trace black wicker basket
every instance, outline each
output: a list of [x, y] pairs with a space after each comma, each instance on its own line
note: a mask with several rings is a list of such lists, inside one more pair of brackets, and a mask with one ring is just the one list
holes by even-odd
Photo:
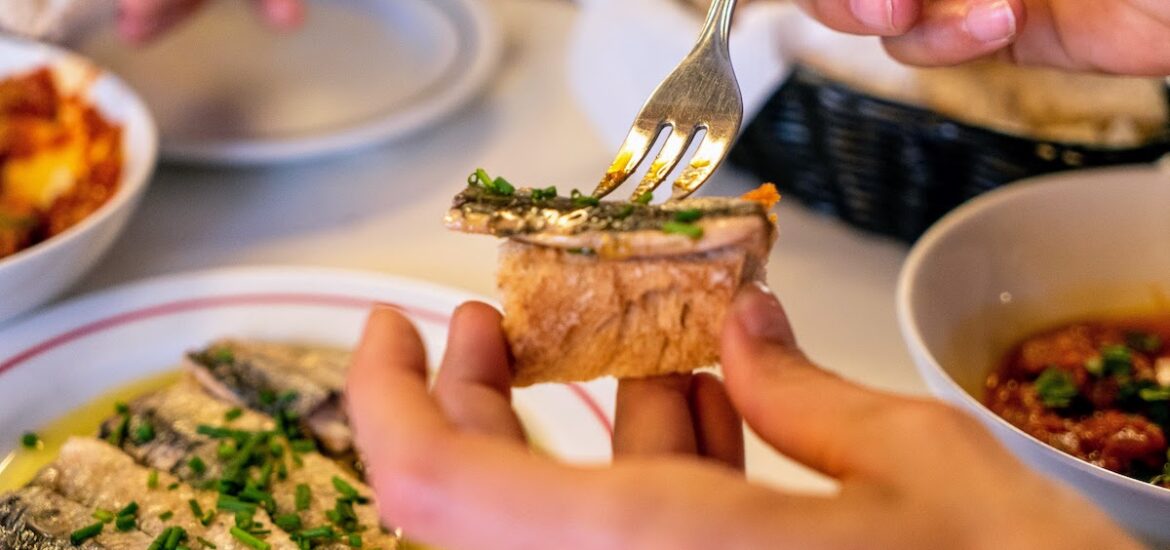
[[835, 216], [859, 228], [913, 242], [939, 217], [975, 195], [1026, 177], [1079, 168], [1150, 162], [1170, 152], [1170, 120], [1164, 133], [1139, 148], [1113, 149], [1033, 140], [972, 126], [921, 108], [873, 97], [827, 78], [809, 68], [798, 67], [749, 124], [731, 154], [733, 162], [754, 172], [762, 180], [775, 182], [782, 192], [814, 209]]

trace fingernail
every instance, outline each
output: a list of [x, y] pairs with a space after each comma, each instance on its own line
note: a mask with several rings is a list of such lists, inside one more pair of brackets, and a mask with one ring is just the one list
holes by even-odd
[[970, 8], [963, 22], [967, 31], [974, 39], [987, 43], [1000, 42], [1010, 38], [1016, 34], [1017, 26], [1016, 16], [1007, 0], [998, 0], [990, 2], [977, 4]]
[[867, 26], [875, 30], [892, 30], [894, 26], [893, 24], [894, 0], [851, 0], [850, 5], [852, 12], [856, 18]]
[[734, 314], [741, 325], [750, 336], [775, 343], [787, 344], [791, 342], [792, 338], [791, 330], [781, 304], [772, 292], [762, 283], [756, 282], [749, 285], [740, 291], [733, 308]]

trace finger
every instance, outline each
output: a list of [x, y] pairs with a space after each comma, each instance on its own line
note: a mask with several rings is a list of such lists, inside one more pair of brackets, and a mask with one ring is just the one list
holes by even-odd
[[721, 381], [710, 373], [697, 373], [692, 379], [689, 396], [697, 448], [700, 455], [714, 459], [740, 471], [744, 470], [744, 444], [742, 420], [734, 408]]
[[898, 36], [887, 37], [882, 41], [891, 56], [905, 63], [924, 66], [950, 65], [986, 56], [1008, 47], [1017, 37], [1019, 31], [1025, 27], [1025, 12], [1022, 0], [941, 0], [926, 4], [920, 21], [909, 31]]
[[346, 399], [349, 417], [353, 424], [356, 443], [369, 460], [377, 462], [391, 461], [397, 456], [396, 451], [416, 440], [432, 438], [449, 430], [449, 425], [427, 389], [425, 352], [419, 335], [409, 320], [391, 306], [377, 304], [370, 314], [360, 344], [354, 353], [347, 377]]
[[753, 284], [741, 290], [725, 323], [722, 335], [721, 356], [726, 386], [732, 401], [750, 426], [766, 441], [783, 454], [826, 474], [838, 477], [868, 466], [857, 458], [867, 455], [855, 452], [859, 443], [867, 440], [862, 432], [870, 418], [891, 404], [893, 398], [855, 385], [812, 364], [797, 347], [785, 313], [773, 294]]
[[301, 0], [255, 0], [264, 20], [277, 28], [288, 29], [296, 28], [303, 23], [305, 15], [305, 8]]
[[697, 448], [688, 397], [691, 375], [674, 374], [640, 379], [626, 379], [619, 381], [616, 401], [613, 446], [614, 457], [668, 454], [696, 454]]
[[855, 34], [888, 36], [904, 33], [918, 20], [923, 0], [797, 0], [801, 7], [814, 18], [829, 27], [839, 31]]
[[118, 28], [119, 33], [124, 39], [136, 43], [145, 43], [173, 27], [200, 7], [205, 0], [121, 0], [119, 5]]
[[470, 302], [458, 307], [452, 318], [445, 355], [435, 383], [433, 393], [441, 408], [452, 423], [463, 430], [502, 437], [519, 442], [524, 442], [524, 432], [511, 406], [511, 377], [508, 352], [501, 326], [501, 316], [494, 308], [484, 303]]

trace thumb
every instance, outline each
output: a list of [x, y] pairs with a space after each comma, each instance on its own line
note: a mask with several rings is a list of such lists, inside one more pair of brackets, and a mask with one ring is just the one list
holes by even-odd
[[725, 321], [721, 344], [721, 354], [726, 386], [732, 401], [750, 427], [779, 452], [821, 472], [837, 477], [856, 471], [863, 465], [855, 460], [858, 442], [870, 440], [875, 435], [861, 432], [872, 431], [874, 414], [896, 403], [896, 398], [851, 383], [811, 363], [797, 345], [787, 318], [779, 301], [763, 285], [750, 285], [740, 291]]

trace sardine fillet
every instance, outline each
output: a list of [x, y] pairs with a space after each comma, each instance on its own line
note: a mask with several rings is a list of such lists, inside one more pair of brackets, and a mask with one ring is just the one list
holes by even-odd
[[[173, 489], [167, 488], [178, 479], [159, 471], [156, 487], [150, 488], [147, 481], [151, 470], [135, 463], [131, 457], [105, 442], [90, 438], [72, 438], [63, 445], [58, 460], [40, 472], [32, 484], [48, 488], [91, 509], [117, 510], [133, 501], [139, 505], [137, 528], [154, 537], [168, 527], [176, 525], [184, 528], [191, 539], [202, 537], [224, 550], [249, 550], [247, 546], [239, 542], [229, 531], [235, 521], [229, 514], [217, 514], [205, 528], [194, 515], [188, 502], [194, 499], [204, 511], [215, 510], [217, 494], [207, 491], [200, 491], [182, 483]], [[295, 545], [285, 533], [275, 530], [265, 540], [275, 549], [297, 549]], [[164, 512], [172, 512], [172, 518], [165, 521], [158, 518]], [[271, 524], [271, 519], [261, 510], [262, 523]]]
[[93, 510], [44, 487], [30, 486], [0, 496], [0, 547], [4, 550], [59, 550], [80, 548], [84, 550], [142, 550], [148, 547], [153, 538], [139, 531], [118, 532], [110, 525], [105, 525], [101, 533], [75, 547], [70, 541], [70, 535], [75, 531], [96, 522], [92, 517]]

